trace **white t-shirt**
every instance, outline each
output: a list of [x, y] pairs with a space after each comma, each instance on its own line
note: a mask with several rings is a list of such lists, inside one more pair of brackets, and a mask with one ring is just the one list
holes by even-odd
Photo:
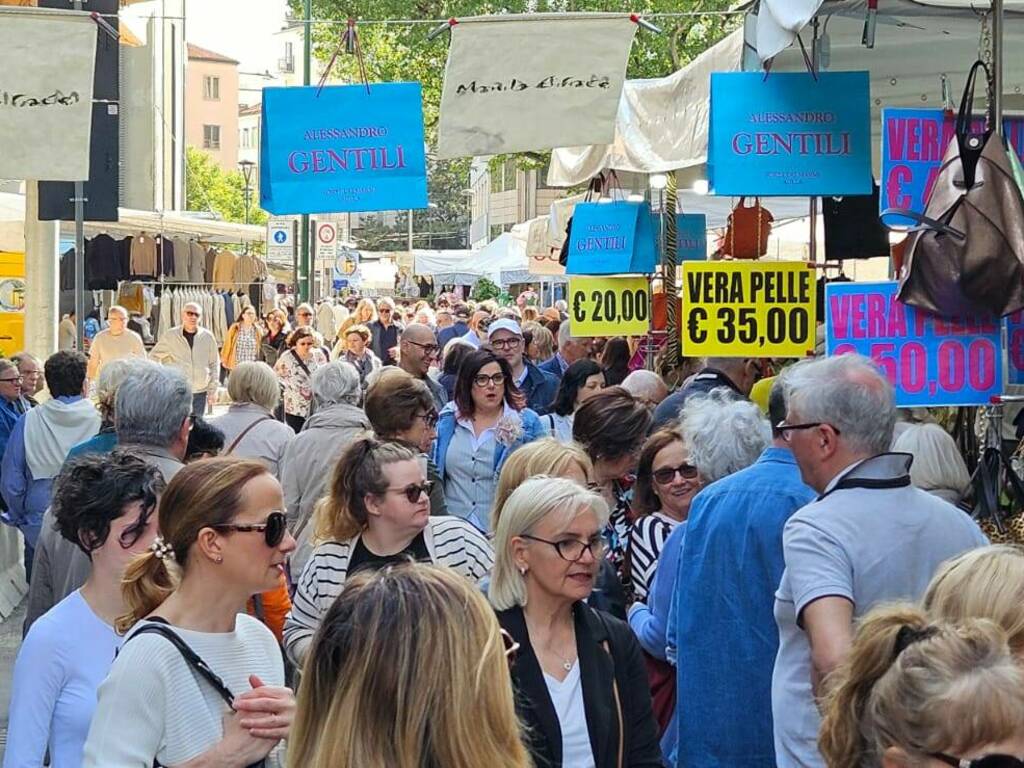
[[564, 680], [560, 681], [544, 672], [544, 678], [553, 706], [558, 718], [562, 737], [562, 765], [574, 768], [595, 768], [594, 760], [585, 712], [579, 663], [578, 659]]

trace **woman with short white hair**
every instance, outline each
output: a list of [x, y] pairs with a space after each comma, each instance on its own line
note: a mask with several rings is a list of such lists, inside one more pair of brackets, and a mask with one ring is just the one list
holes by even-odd
[[970, 483], [970, 475], [964, 460], [952, 436], [939, 425], [932, 423], [922, 423], [908, 426], [893, 443], [892, 451], [911, 454], [914, 458], [910, 468], [910, 475], [913, 485], [953, 504], [959, 503]]
[[227, 382], [228, 392], [232, 402], [225, 414], [212, 417], [207, 421], [224, 432], [225, 448], [221, 454], [256, 459], [264, 463], [276, 478], [280, 478], [280, 472], [286, 448], [295, 437], [294, 430], [273, 416], [280, 400], [280, 387], [278, 379], [272, 368], [264, 362], [241, 362], [231, 373]]
[[495, 566], [488, 594], [501, 624], [519, 647], [511, 669], [519, 716], [531, 736], [529, 748], [535, 764], [597, 768], [661, 768], [657, 725], [653, 717], [647, 675], [638, 643], [627, 624], [586, 604], [598, 572], [604, 548], [603, 530], [610, 513], [605, 499], [572, 480], [537, 475], [521, 484], [504, 503], [495, 531]]
[[682, 412], [680, 429], [691, 463], [695, 466], [704, 486], [749, 466], [755, 462], [771, 441], [771, 429], [757, 405], [747, 400], [737, 399], [734, 393], [725, 388], [718, 388], [705, 395], [694, 395], [687, 400]]

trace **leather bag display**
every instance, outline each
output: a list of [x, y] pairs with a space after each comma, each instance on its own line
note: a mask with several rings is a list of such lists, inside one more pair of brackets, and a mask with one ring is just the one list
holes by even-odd
[[988, 128], [979, 134], [971, 131], [971, 114], [976, 80], [980, 70], [990, 83], [988, 68], [981, 61], [974, 63], [967, 80], [956, 123], [956, 137], [948, 147], [923, 214], [900, 209], [888, 209], [882, 215], [898, 214], [917, 221], [908, 239], [904, 267], [900, 275], [898, 298], [904, 303], [944, 317], [986, 314], [1006, 315], [1024, 308], [1024, 201], [1015, 181], [1003, 140], [989, 115]]
[[754, 206], [745, 206], [745, 198], [741, 197], [728, 219], [728, 226], [720, 248], [720, 254], [737, 259], [757, 260], [768, 251], [768, 239], [774, 219], [771, 213], [760, 205], [759, 198], [755, 198]]

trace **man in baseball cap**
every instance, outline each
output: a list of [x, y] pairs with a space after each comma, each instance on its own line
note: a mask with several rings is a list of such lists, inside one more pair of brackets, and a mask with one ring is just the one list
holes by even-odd
[[492, 322], [488, 329], [487, 341], [497, 356], [505, 359], [511, 368], [514, 382], [526, 397], [528, 407], [538, 414], [545, 414], [552, 403], [558, 388], [558, 379], [552, 375], [544, 372], [525, 359], [525, 347], [523, 334], [519, 325], [514, 319], [502, 318]]

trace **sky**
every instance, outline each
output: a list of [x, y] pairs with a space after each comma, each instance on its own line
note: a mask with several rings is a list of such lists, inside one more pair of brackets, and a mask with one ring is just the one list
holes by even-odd
[[283, 27], [287, 0], [187, 0], [186, 15], [186, 37], [189, 42], [239, 60], [241, 72], [273, 70], [277, 59], [281, 54], [273, 43], [272, 35]]

